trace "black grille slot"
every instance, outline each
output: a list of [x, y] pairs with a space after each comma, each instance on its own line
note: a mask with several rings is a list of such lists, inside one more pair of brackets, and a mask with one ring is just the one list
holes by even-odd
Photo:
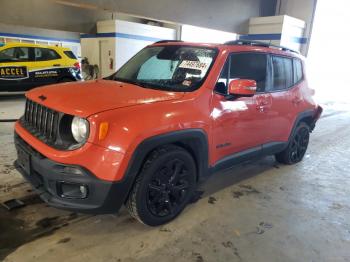
[[24, 117], [21, 120], [22, 125], [31, 133], [48, 144], [52, 145], [56, 142], [57, 137], [59, 122], [59, 112], [55, 111], [35, 102], [31, 100], [27, 99], [26, 101]]

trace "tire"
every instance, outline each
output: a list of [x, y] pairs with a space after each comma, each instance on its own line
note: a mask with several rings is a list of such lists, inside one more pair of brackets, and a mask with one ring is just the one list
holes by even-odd
[[142, 223], [151, 226], [158, 226], [166, 223], [172, 220], [181, 213], [192, 197], [196, 186], [196, 165], [190, 153], [181, 147], [173, 145], [167, 145], [159, 148], [152, 152], [144, 163], [141, 171], [137, 178], [126, 202], [126, 207], [131, 215]]
[[286, 149], [285, 149], [281, 152], [275, 155], [276, 160], [281, 163], [289, 165], [295, 164], [301, 161], [302, 161], [303, 158], [306, 152], [308, 146], [310, 133], [310, 128], [306, 123], [302, 122], [298, 124], [298, 125], [292, 136]]

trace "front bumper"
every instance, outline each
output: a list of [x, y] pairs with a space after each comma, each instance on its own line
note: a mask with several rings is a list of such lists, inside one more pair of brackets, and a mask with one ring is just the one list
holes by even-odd
[[[42, 155], [23, 140], [19, 135], [15, 134], [15, 145], [18, 152], [25, 152], [29, 157], [28, 168], [24, 168], [17, 159], [15, 162], [15, 167], [31, 184], [43, 200], [51, 206], [64, 209], [85, 213], [101, 214], [110, 213], [116, 213], [125, 201], [132, 184], [131, 179], [124, 179], [119, 182], [110, 182], [99, 179], [83, 167], [63, 164], [51, 160]], [[62, 192], [62, 185], [69, 185], [84, 186], [86, 195], [82, 197], [66, 197]], [[74, 168], [79, 170], [81, 174], [70, 173], [65, 171], [65, 167]]]

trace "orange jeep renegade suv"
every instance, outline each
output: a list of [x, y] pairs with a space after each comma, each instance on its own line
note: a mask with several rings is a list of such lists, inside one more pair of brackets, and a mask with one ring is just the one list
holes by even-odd
[[15, 166], [50, 206], [82, 212], [101, 213], [115, 213], [124, 203], [131, 215], [143, 223], [152, 226], [161, 225], [175, 218], [184, 208], [191, 198], [198, 182], [214, 172], [252, 158], [267, 155], [275, 155], [277, 162], [292, 164], [301, 161], [307, 149], [310, 134], [323, 110], [311, 99], [314, 91], [308, 87], [304, 69], [304, 60], [302, 56], [288, 49], [257, 42], [238, 41], [221, 44], [201, 44], [176, 41], [160, 41], [143, 49], [126, 63], [120, 70], [106, 79], [79, 83], [68, 83], [38, 88], [28, 92], [24, 114], [15, 125], [15, 142], [18, 154]]

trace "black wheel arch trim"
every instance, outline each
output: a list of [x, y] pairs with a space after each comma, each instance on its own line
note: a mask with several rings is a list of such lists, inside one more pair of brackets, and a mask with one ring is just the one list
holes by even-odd
[[298, 125], [302, 120], [307, 120], [305, 121], [310, 127], [310, 131], [314, 131], [313, 130], [315, 127], [316, 122], [319, 118], [322, 112], [322, 109], [319, 105], [316, 109], [312, 109], [304, 111], [298, 114], [298, 115], [295, 120], [288, 139], [289, 142], [294, 133]]
[[[158, 147], [168, 144], [174, 144], [182, 147], [189, 151], [194, 158], [197, 168], [197, 181], [204, 180], [209, 174], [209, 146], [206, 132], [202, 129], [184, 129], [186, 130], [173, 131], [168, 133], [155, 136], [146, 139], [140, 143], [134, 151], [128, 165], [126, 172], [122, 181], [126, 182], [127, 190], [129, 193], [131, 189], [144, 161], [151, 152]], [[127, 195], [124, 201], [126, 201], [128, 196]]]

